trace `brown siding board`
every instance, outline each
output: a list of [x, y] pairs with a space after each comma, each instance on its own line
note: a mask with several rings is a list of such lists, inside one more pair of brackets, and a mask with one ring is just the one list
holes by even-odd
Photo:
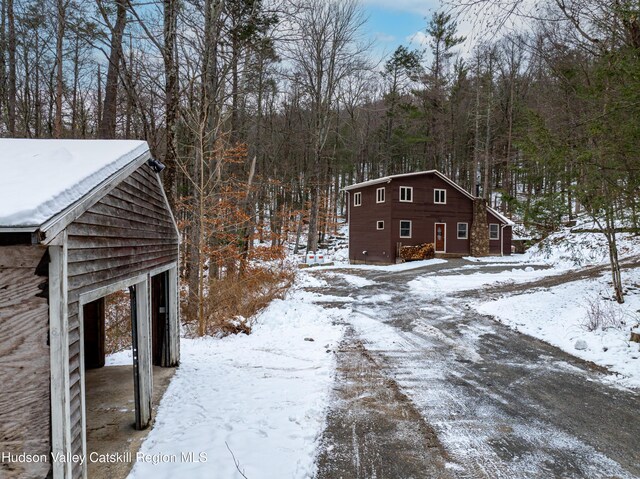
[[160, 212], [153, 208], [149, 208], [145, 203], [137, 204], [139, 200], [132, 198], [125, 193], [115, 188], [110, 194], [101, 199], [98, 205], [104, 205], [116, 208], [129, 214], [133, 212], [144, 217], [148, 217], [152, 220], [156, 219], [156, 220], [164, 222], [169, 222], [170, 216], [164, 212]]
[[129, 196], [130, 200], [134, 203], [138, 205], [154, 211], [161, 212], [164, 210], [164, 203], [161, 199], [156, 199], [147, 195], [146, 192], [137, 188], [133, 185], [124, 182], [118, 186], [118, 190]]
[[138, 214], [144, 217], [157, 217], [165, 220], [170, 221], [170, 216], [166, 212], [155, 205], [148, 202], [143, 198], [133, 195], [119, 188], [116, 188], [109, 193], [109, 200], [100, 200], [106, 204], [112, 204], [116, 202], [112, 200], [119, 200], [120, 205], [128, 203], [130, 206], [128, 207], [131, 212]]
[[[44, 293], [47, 287], [47, 278], [36, 273], [46, 250], [38, 246], [0, 247], [0, 380], [3, 390], [0, 400], [0, 451], [10, 453], [48, 454], [50, 449], [50, 371], [48, 337], [48, 303]], [[46, 477], [50, 468], [50, 463], [9, 463], [1, 462], [2, 478], [12, 479], [17, 478]]]
[[99, 237], [107, 238], [111, 237], [121, 239], [125, 238], [136, 239], [150, 239], [171, 240], [176, 236], [170, 232], [160, 232], [157, 230], [145, 230], [128, 228], [124, 228], [105, 225], [84, 224], [80, 222], [76, 222], [68, 227], [68, 234], [76, 237], [80, 236]]
[[[131, 217], [131, 208], [129, 203], [122, 202], [129, 207], [123, 208], [121, 202], [119, 206], [113, 205], [112, 198], [107, 197], [92, 207], [90, 212], [101, 215], [119, 218], [125, 218], [130, 221], [137, 223], [140, 219]], [[146, 216], [147, 222], [143, 223], [147, 228], [151, 225], [157, 225], [155, 226], [165, 227], [170, 224], [165, 216], [158, 218]]]
[[[152, 260], [158, 257], [171, 257], [175, 249], [165, 246], [164, 249], [151, 251], [150, 252], [136, 255], [122, 256], [112, 258], [109, 262], [109, 267], [113, 269], [131, 265], [131, 262]], [[70, 263], [68, 269], [70, 277], [95, 272], [101, 271], [104, 266], [94, 261], [91, 260], [87, 261], [79, 261], [72, 263]]]
[[[359, 251], [387, 247], [393, 252], [395, 262], [395, 245], [399, 242], [406, 246], [434, 242], [435, 223], [446, 223], [446, 253], [466, 255], [470, 253], [470, 239], [457, 239], [457, 223], [467, 223], [469, 232], [473, 218], [473, 203], [469, 197], [438, 176], [433, 173], [401, 178], [392, 178], [390, 182], [372, 185], [356, 190], [351, 190], [349, 196], [350, 259], [354, 259]], [[375, 196], [376, 188], [386, 187], [386, 204], [388, 204], [390, 229], [387, 240], [375, 237], [375, 221], [382, 210], [376, 210]], [[412, 220], [412, 238], [400, 238], [399, 225], [401, 220]], [[413, 187], [413, 202], [400, 202], [400, 186]], [[446, 204], [434, 204], [434, 189], [446, 189]], [[353, 194], [358, 191], [362, 192], [362, 207], [353, 207]], [[500, 254], [500, 241], [491, 241], [490, 246], [492, 254]], [[510, 237], [505, 233], [504, 253], [510, 252]], [[492, 217], [490, 222], [502, 222]]]
[[122, 185], [125, 190], [129, 187], [133, 188], [141, 192], [150, 199], [154, 200], [158, 205], [162, 206], [164, 203], [164, 197], [160, 191], [155, 187], [156, 179], [136, 172], [136, 174], [132, 175], [123, 181]]
[[[390, 200], [388, 186], [385, 184], [351, 192], [348, 197], [350, 204], [350, 214], [349, 231], [350, 243], [349, 258], [353, 261], [385, 263], [395, 263], [395, 244], [391, 243], [389, 235], [390, 221]], [[386, 187], [384, 203], [376, 203], [376, 188]], [[353, 206], [353, 194], [358, 191], [362, 192], [362, 205], [357, 207]], [[385, 230], [377, 230], [376, 223], [379, 219], [385, 222]], [[367, 251], [367, 255], [363, 255], [363, 251]]]
[[71, 236], [68, 241], [69, 253], [71, 262], [77, 261], [73, 250], [90, 249], [96, 249], [103, 248], [109, 250], [103, 253], [102, 257], [97, 257], [96, 261], [109, 255], [111, 248], [154, 246], [168, 244], [175, 245], [177, 252], [178, 240], [169, 241], [165, 239], [159, 238], [148, 239], [133, 241], [136, 238], [96, 238], [75, 236]]
[[149, 269], [161, 266], [175, 261], [175, 256], [171, 254], [164, 254], [163, 256], [155, 257], [144, 261], [144, 267], [136, 267], [130, 263], [115, 267], [111, 267], [97, 271], [79, 274], [74, 276], [69, 276], [69, 290], [78, 290], [85, 287], [87, 292], [93, 289], [98, 289], [94, 286], [101, 283], [113, 283], [116, 279], [124, 279], [143, 273]]
[[[117, 216], [111, 215], [106, 215], [99, 213], [88, 212], [74, 225], [83, 225], [101, 227], [108, 227], [113, 228], [117, 231], [119, 229], [148, 232], [149, 228], [149, 224], [123, 216], [124, 212]], [[166, 225], [157, 225], [155, 229], [162, 234], [167, 234], [172, 236], [175, 234], [175, 230], [171, 227], [165, 224]]]
[[[163, 253], [168, 251], [175, 252], [175, 245], [162, 243], [163, 244], [159, 244], [144, 246], [138, 246], [116, 247], [111, 248], [110, 254], [111, 258], [115, 259], [125, 257], [132, 259], [144, 254], [154, 254]], [[93, 261], [102, 259], [105, 254], [98, 249], [90, 248], [78, 249], [73, 256], [73, 261], [69, 262], [70, 265], [87, 261]]]

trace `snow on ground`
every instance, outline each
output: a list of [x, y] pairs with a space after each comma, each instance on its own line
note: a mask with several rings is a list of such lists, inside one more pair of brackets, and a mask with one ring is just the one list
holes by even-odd
[[3, 173], [0, 179], [0, 226], [38, 226], [75, 202], [113, 174], [148, 151], [149, 147], [145, 141], [121, 140], [84, 140], [0, 139], [0, 169]]
[[105, 361], [105, 366], [112, 366], [133, 365], [133, 357], [131, 348], [126, 350], [120, 351], [113, 354], [107, 355]]
[[501, 283], [516, 283], [533, 281], [553, 274], [557, 274], [563, 271], [557, 269], [537, 270], [530, 266], [523, 268], [513, 268], [508, 271], [503, 271], [495, 273], [479, 273], [452, 275], [443, 275], [436, 273], [432, 273], [420, 276], [415, 279], [408, 282], [411, 292], [420, 296], [430, 298], [436, 298], [445, 296], [455, 292], [478, 289], [490, 285], [495, 285]]
[[[581, 217], [575, 227], [563, 227], [558, 231], [551, 234], [541, 242], [531, 247], [525, 254], [528, 259], [534, 261], [543, 261], [548, 264], [572, 266], [588, 266], [598, 264], [604, 264], [609, 261], [608, 250], [608, 245], [604, 234], [591, 231], [599, 229], [590, 218]], [[629, 233], [617, 233], [616, 238], [619, 256], [623, 258], [629, 256], [640, 255], [640, 237]]]
[[356, 288], [368, 286], [375, 284], [375, 282], [359, 276], [341, 273], [335, 273], [332, 272], [325, 275], [330, 278], [339, 277], [343, 279], [352, 286], [356, 287]]
[[[640, 387], [640, 344], [629, 341], [631, 328], [640, 322], [640, 297], [638, 287], [634, 288], [633, 294], [628, 294], [624, 304], [620, 305], [611, 299], [612, 290], [609, 281], [609, 275], [606, 273], [597, 278], [573, 282], [547, 289], [476, 304], [475, 308], [481, 313], [494, 316], [504, 323], [519, 331], [550, 343], [573, 355], [606, 367], [622, 375], [619, 382], [629, 386]], [[594, 306], [597, 301], [604, 316], [611, 318], [617, 322], [590, 332], [587, 327], [588, 316], [587, 311]], [[623, 282], [628, 285], [640, 285], [640, 270], [623, 271]]]
[[[342, 310], [328, 311], [313, 303], [309, 293], [294, 291], [284, 300], [276, 300], [258, 317], [251, 336], [239, 335], [222, 338], [183, 339], [181, 345], [181, 363], [159, 406], [155, 426], [141, 447], [141, 453], [175, 455], [177, 461], [156, 463], [136, 462], [129, 479], [163, 478], [172, 479], [177, 477], [238, 479], [244, 476], [236, 468], [233, 455], [245, 477], [273, 479], [313, 477], [317, 443], [324, 428], [326, 409], [335, 370], [335, 359], [332, 351], [343, 336], [343, 327], [334, 324], [335, 320], [344, 319], [347, 312]], [[206, 456], [206, 464], [181, 460], [181, 454], [192, 452], [197, 458]], [[312, 279], [302, 279], [309, 284]]]
[[447, 262], [446, 260], [437, 258], [435, 259], [416, 261], [412, 261], [398, 264], [386, 265], [381, 265], [349, 264], [345, 264], [323, 267], [321, 269], [343, 269], [362, 270], [388, 272], [397, 272], [410, 270], [432, 265], [443, 264]]

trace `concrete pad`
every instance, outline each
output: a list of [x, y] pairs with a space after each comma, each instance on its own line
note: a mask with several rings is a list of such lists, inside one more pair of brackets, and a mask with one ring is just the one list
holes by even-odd
[[[92, 479], [125, 479], [132, 468], [136, 453], [152, 427], [139, 431], [135, 429], [135, 412], [133, 366], [111, 366], [86, 371], [85, 382], [87, 418], [87, 443], [88, 477]], [[159, 403], [175, 372], [175, 368], [162, 368], [154, 366], [153, 373], [153, 418]], [[98, 462], [102, 459], [108, 459], [114, 462]]]

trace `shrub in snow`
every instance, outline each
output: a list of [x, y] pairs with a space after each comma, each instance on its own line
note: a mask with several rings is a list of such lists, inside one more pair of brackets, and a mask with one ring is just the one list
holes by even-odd
[[[255, 316], [270, 304], [271, 300], [283, 298], [293, 283], [294, 271], [286, 268], [271, 268], [267, 266], [248, 266], [245, 271], [232, 274], [220, 279], [209, 278], [207, 282], [207, 289], [203, 304], [204, 334], [219, 337], [241, 333], [250, 334]], [[197, 319], [198, 315], [194, 311], [190, 311], [186, 298], [183, 298], [182, 309], [183, 326], [187, 337], [193, 337], [199, 335], [200, 325]]]
[[622, 329], [625, 325], [625, 320], [623, 315], [617, 307], [617, 304], [612, 301], [604, 300], [597, 298], [587, 300], [586, 315], [583, 325], [588, 331], [604, 330], [612, 328], [617, 329]]

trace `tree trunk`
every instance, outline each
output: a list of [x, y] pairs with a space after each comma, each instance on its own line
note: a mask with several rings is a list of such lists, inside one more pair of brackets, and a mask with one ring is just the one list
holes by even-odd
[[175, 59], [175, 54], [178, 8], [179, 2], [172, 0], [164, 0], [164, 34], [163, 57], [165, 72], [165, 121], [166, 129], [164, 162], [166, 166], [164, 177], [164, 185], [170, 205], [174, 210], [177, 195], [176, 188], [177, 150], [176, 143], [176, 123], [179, 99], [178, 84], [178, 76]]
[[117, 103], [118, 87], [122, 57], [122, 42], [126, 21], [126, 0], [116, 0], [117, 9], [116, 12], [116, 21], [111, 33], [112, 35], [110, 49], [109, 63], [105, 88], [104, 101], [98, 135], [100, 138], [107, 139], [115, 138], [117, 115]]
[[9, 61], [8, 84], [8, 97], [7, 101], [8, 113], [8, 126], [9, 134], [14, 137], [16, 136], [16, 49], [16, 42], [15, 23], [14, 4], [13, 0], [7, 0], [8, 39], [8, 57]]
[[54, 138], [62, 138], [63, 134], [62, 109], [63, 91], [63, 43], [65, 31], [66, 13], [66, 9], [65, 0], [57, 0], [57, 19], [56, 42], [56, 88], [55, 99], [56, 109], [54, 125]]

